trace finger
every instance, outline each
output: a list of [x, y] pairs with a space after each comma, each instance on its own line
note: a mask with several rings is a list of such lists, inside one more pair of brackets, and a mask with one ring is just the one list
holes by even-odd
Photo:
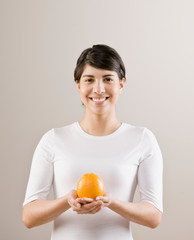
[[75, 198], [74, 199], [78, 198], [76, 190], [71, 190], [70, 193], [71, 197]]
[[94, 199], [88, 198], [78, 198], [77, 201], [82, 204], [86, 204], [96, 201]]
[[83, 209], [85, 209], [89, 211], [91, 213], [98, 211], [99, 208], [100, 210], [102, 206], [103, 208], [103, 202], [99, 201], [100, 202], [95, 202], [94, 204], [86, 205], [83, 206]]
[[71, 206], [73, 206], [77, 204], [76, 198], [75, 200], [73, 197], [70, 197], [68, 201]]
[[85, 211], [89, 211], [89, 210], [94, 208], [97, 204], [96, 200], [95, 202], [83, 204], [83, 202], [81, 203], [76, 200], [76, 202], [75, 200], [73, 206], [76, 211], [77, 211], [77, 210], [81, 212]]
[[107, 203], [109, 200], [109, 198], [107, 197], [98, 196], [96, 199], [97, 201], [100, 200], [104, 202], [105, 203]]
[[74, 203], [71, 207], [73, 211], [80, 211], [81, 207], [81, 204], [77, 203], [77, 204]]
[[88, 210], [92, 209], [98, 205], [100, 204], [96, 201], [92, 201], [94, 202], [84, 204], [82, 205], [82, 209], [84, 209]]
[[94, 200], [95, 199], [89, 198], [78, 198], [79, 202], [80, 201], [93, 202]]
[[76, 190], [71, 190], [69, 193], [68, 199], [68, 203], [72, 206], [74, 201], [76, 200], [78, 196], [77, 197], [77, 193]]
[[75, 211], [79, 214], [94, 214], [100, 211], [103, 207], [101, 206], [95, 206], [94, 208], [86, 209], [82, 209]]
[[73, 198], [73, 197], [71, 197], [68, 202], [69, 204], [73, 210], [74, 211], [76, 211], [80, 209], [81, 208], [81, 204], [77, 201], [78, 200]]
[[100, 205], [96, 207], [91, 210], [90, 210], [89, 214], [94, 214], [100, 211], [103, 207], [104, 206]]
[[105, 203], [109, 203], [111, 201], [112, 195], [109, 193], [105, 193], [104, 196], [99, 196], [95, 199], [97, 200], [101, 200]]
[[83, 205], [81, 205], [80, 209], [75, 209], [77, 212], [82, 214], [85, 213], [90, 213], [95, 212], [99, 209], [98, 208], [102, 206], [103, 204], [102, 202], [98, 202], [97, 201]]
[[[86, 211], [84, 210], [88, 211], [87, 209], [91, 208], [92, 207], [96, 204], [96, 201], [94, 199], [84, 198], [77, 198], [75, 199], [71, 196], [69, 200], [69, 203], [73, 210], [74, 211], [79, 212], [77, 211], [81, 212]], [[82, 208], [83, 205], [87, 205], [88, 207], [86, 209]]]

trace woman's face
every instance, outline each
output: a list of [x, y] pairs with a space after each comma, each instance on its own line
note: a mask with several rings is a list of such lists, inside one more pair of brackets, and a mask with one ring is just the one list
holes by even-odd
[[85, 106], [87, 111], [97, 114], [110, 113], [111, 111], [115, 110], [115, 105], [117, 101], [122, 89], [124, 85], [125, 79], [119, 80], [118, 74], [114, 71], [107, 70], [95, 68], [87, 64], [85, 67], [81, 77], [79, 84], [77, 81], [77, 86], [80, 93], [81, 100]]

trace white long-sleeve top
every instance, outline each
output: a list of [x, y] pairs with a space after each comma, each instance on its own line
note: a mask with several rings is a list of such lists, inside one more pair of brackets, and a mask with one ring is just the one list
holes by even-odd
[[[84, 173], [95, 173], [103, 180], [105, 187], [105, 192], [110, 192], [112, 196], [120, 200], [132, 202], [137, 185], [140, 193], [140, 200], [151, 203], [159, 210], [163, 212], [162, 199], [162, 180], [163, 162], [161, 152], [156, 139], [151, 131], [146, 128], [134, 126], [124, 123], [112, 134], [105, 136], [93, 136], [88, 134], [82, 130], [78, 122], [73, 123], [64, 127], [52, 129], [43, 135], [34, 153], [25, 199], [23, 205], [37, 199], [45, 199], [46, 200], [52, 185], [55, 199], [61, 197], [68, 193], [71, 189], [76, 189], [77, 182]], [[67, 239], [76, 240], [80, 239], [91, 240], [116, 240], [120, 239], [125, 240], [133, 240], [130, 226], [130, 222], [108, 208], [104, 208], [95, 215], [77, 215], [71, 208], [58, 217], [54, 222], [51, 240], [58, 240]]]

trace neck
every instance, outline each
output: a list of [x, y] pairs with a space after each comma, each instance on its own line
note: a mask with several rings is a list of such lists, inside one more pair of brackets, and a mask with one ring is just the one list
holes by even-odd
[[86, 112], [84, 117], [79, 123], [82, 129], [87, 133], [91, 135], [98, 136], [105, 136], [110, 134], [117, 130], [121, 125], [121, 123], [117, 118], [115, 113], [109, 114], [107, 116], [103, 115], [95, 115], [97, 114], [92, 115], [91, 113], [89, 114]]

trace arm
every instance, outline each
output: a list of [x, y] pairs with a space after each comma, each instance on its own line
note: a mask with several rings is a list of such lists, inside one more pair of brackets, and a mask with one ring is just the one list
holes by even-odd
[[24, 205], [23, 209], [22, 218], [23, 222], [26, 227], [30, 228], [44, 224], [49, 222], [55, 219], [64, 212], [68, 210], [71, 207], [68, 203], [68, 195], [65, 196], [54, 200], [42, 200], [38, 199]]
[[119, 214], [128, 220], [143, 225], [153, 228], [157, 227], [161, 220], [162, 214], [162, 182], [163, 162], [161, 152], [157, 142], [153, 134], [148, 130], [146, 130], [143, 136], [141, 148], [141, 152], [142, 152], [137, 176], [138, 180], [138, 184], [140, 193], [140, 202], [135, 203], [124, 201], [119, 200], [111, 197], [110, 194], [106, 194], [103, 198], [99, 197], [96, 199], [101, 199], [104, 203], [104, 205], [108, 207], [115, 212]]
[[158, 226], [161, 220], [162, 214], [160, 211], [151, 204], [147, 202], [139, 202], [135, 203], [118, 200], [119, 199], [112, 198], [110, 194], [105, 194], [105, 196], [103, 197], [99, 197], [96, 199], [103, 201], [103, 206], [108, 208], [117, 213], [129, 221], [130, 221], [152, 228], [154, 228]]
[[73, 190], [63, 197], [53, 200], [42, 200], [38, 199], [24, 205], [23, 210], [23, 214], [22, 216], [24, 225], [29, 228], [30, 228], [44, 224], [56, 219], [57, 217], [66, 211], [70, 208], [78, 214], [94, 214], [100, 211], [103, 207], [103, 202], [100, 200], [95, 201], [95, 200], [87, 198], [78, 198], [76, 191], [77, 190]]
[[162, 213], [151, 204], [147, 202], [136, 202], [138, 203], [125, 202], [117, 199], [113, 199], [111, 203], [108, 207], [112, 210], [125, 218], [130, 221], [146, 226], [152, 228], [154, 228], [158, 226], [161, 220], [162, 214]]
[[48, 222], [54, 219], [64, 211], [67, 210], [68, 206], [66, 202], [67, 195], [62, 198], [50, 201], [46, 200], [50, 190], [53, 180], [53, 153], [52, 148], [53, 144], [52, 135], [52, 131], [45, 133], [39, 142], [35, 150], [33, 157], [30, 174], [26, 191], [25, 199], [23, 205], [24, 205], [22, 214], [22, 218], [24, 223], [26, 227], [31, 228]]
[[97, 202], [90, 199], [83, 200], [78, 198], [76, 191], [74, 190], [62, 197], [54, 200], [46, 200], [50, 190], [53, 180], [53, 176], [52, 151], [52, 144], [53, 146], [52, 137], [52, 130], [42, 137], [36, 149], [34, 154], [26, 193], [22, 215], [23, 222], [26, 227], [30, 228], [44, 224], [56, 219], [60, 215], [66, 211], [71, 207], [73, 210], [79, 214], [93, 214], [97, 212], [101, 209], [102, 202], [100, 201]]

